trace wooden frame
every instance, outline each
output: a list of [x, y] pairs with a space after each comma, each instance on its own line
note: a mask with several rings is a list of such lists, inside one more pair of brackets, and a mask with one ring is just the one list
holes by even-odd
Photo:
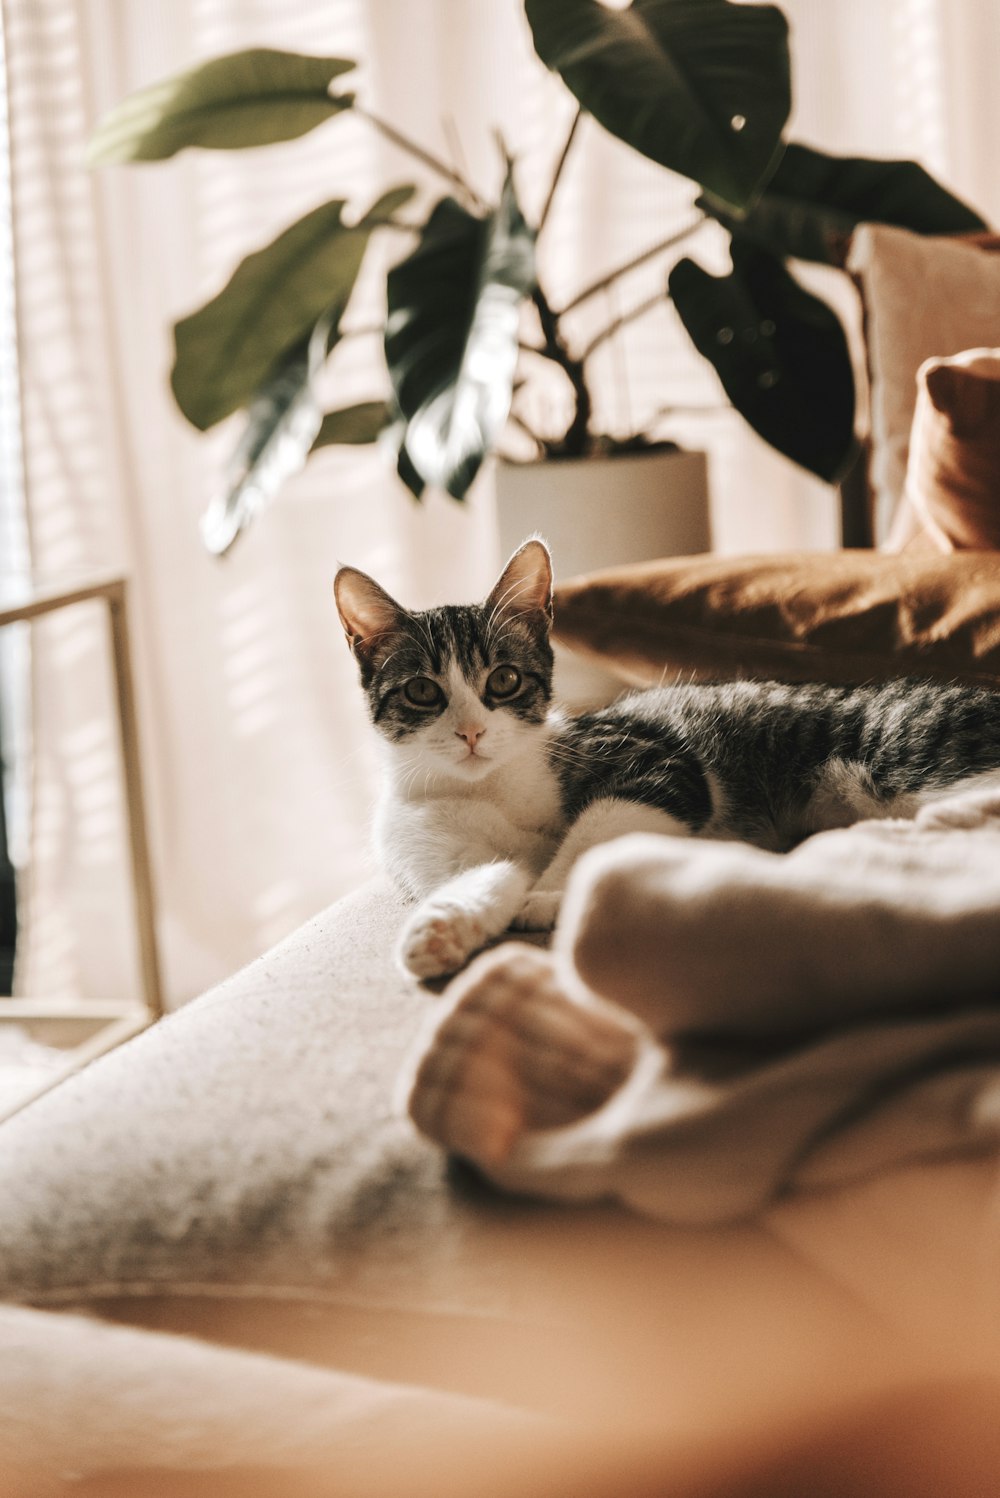
[[15, 1022], [42, 1036], [46, 1031], [65, 1037], [83, 1031], [78, 1044], [67, 1047], [67, 1062], [0, 1109], [0, 1119], [8, 1117], [79, 1068], [163, 1016], [163, 994], [155, 925], [155, 898], [148, 843], [132, 670], [126, 578], [114, 574], [65, 586], [35, 587], [23, 601], [0, 606], [0, 628], [16, 622], [28, 622], [60, 609], [92, 601], [103, 602], [107, 611], [117, 708], [142, 994], [142, 1004], [125, 1004], [108, 1001], [81, 1001], [77, 1004], [41, 999], [0, 999], [0, 1023]]

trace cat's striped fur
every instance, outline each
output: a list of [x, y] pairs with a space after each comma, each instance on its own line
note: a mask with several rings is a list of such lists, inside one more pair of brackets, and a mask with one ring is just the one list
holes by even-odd
[[855, 687], [745, 682], [665, 687], [631, 694], [603, 710], [571, 718], [552, 708], [551, 573], [547, 550], [532, 540], [515, 553], [486, 603], [407, 612], [366, 575], [342, 568], [335, 583], [340, 614], [359, 664], [373, 722], [386, 745], [388, 774], [377, 825], [383, 864], [421, 902], [404, 935], [403, 963], [422, 977], [450, 970], [512, 922], [543, 927], [553, 922], [568, 870], [585, 848], [623, 832], [641, 830], [742, 840], [780, 852], [816, 831], [869, 817], [908, 816], [937, 793], [973, 776], [1000, 772], [1000, 693], [910, 679]]
[[974, 774], [1000, 769], [1000, 694], [963, 686], [905, 678], [867, 686], [794, 685], [749, 681], [669, 687], [634, 693], [609, 708], [566, 721], [555, 741], [566, 818], [572, 822], [595, 797], [610, 795], [660, 808], [682, 822], [693, 834], [732, 838], [782, 850], [822, 826], [847, 824], [865, 815], [907, 815], [924, 798]]

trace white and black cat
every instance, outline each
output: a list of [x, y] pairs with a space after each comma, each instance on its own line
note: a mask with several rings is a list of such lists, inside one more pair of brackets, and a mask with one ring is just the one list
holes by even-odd
[[569, 868], [587, 848], [633, 830], [740, 840], [781, 852], [814, 832], [871, 817], [909, 816], [943, 789], [984, 774], [1000, 775], [1000, 695], [975, 688], [910, 680], [854, 687], [745, 682], [667, 687], [632, 693], [607, 708], [571, 718], [552, 706], [552, 571], [547, 547], [533, 538], [516, 551], [484, 604], [408, 612], [362, 571], [343, 566], [334, 581], [338, 608], [386, 754], [385, 786], [376, 817], [376, 840], [384, 868], [418, 903], [404, 930], [399, 957], [420, 978], [453, 972], [476, 950], [511, 927], [546, 929], [554, 923]]

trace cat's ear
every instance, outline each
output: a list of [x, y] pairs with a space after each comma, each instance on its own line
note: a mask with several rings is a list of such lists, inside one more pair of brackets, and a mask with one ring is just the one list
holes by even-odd
[[546, 628], [552, 621], [552, 567], [549, 551], [541, 540], [534, 538], [525, 542], [511, 557], [485, 603], [485, 607], [493, 613], [535, 616], [545, 621]]
[[402, 627], [407, 612], [381, 586], [365, 573], [345, 565], [338, 570], [334, 583], [334, 594], [339, 614], [349, 646], [365, 673], [371, 672], [378, 649]]

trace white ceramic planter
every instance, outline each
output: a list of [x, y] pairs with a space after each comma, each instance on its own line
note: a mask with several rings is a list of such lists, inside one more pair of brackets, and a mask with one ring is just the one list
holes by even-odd
[[[557, 578], [565, 578], [611, 566], [707, 551], [711, 546], [706, 457], [702, 452], [654, 451], [649, 453], [522, 464], [500, 463], [495, 473], [500, 556], [505, 560], [527, 536], [538, 532], [551, 548]], [[576, 708], [607, 703], [622, 691], [622, 681], [558, 647], [554, 688], [560, 700]]]

